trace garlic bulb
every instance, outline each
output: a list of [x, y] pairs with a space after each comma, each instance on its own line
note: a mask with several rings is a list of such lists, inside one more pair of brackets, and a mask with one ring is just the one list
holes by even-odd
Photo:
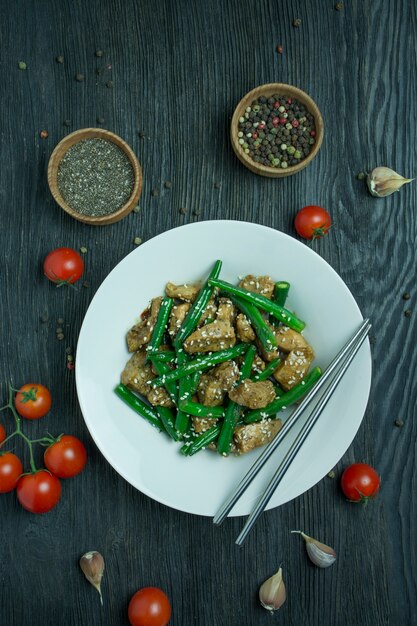
[[415, 179], [408, 179], [403, 177], [393, 170], [386, 167], [376, 167], [369, 175], [368, 173], [367, 182], [368, 188], [371, 194], [376, 197], [384, 197], [390, 195], [401, 188], [406, 183], [408, 183]]
[[101, 554], [96, 551], [89, 551], [82, 556], [79, 561], [80, 567], [88, 581], [95, 587], [99, 594], [101, 603], [103, 606], [103, 601], [101, 591], [101, 581], [104, 571], [104, 560]]
[[259, 590], [259, 599], [263, 607], [271, 612], [279, 609], [284, 603], [286, 599], [286, 591], [284, 582], [282, 578], [282, 568], [280, 567], [277, 573], [265, 581], [261, 586]]
[[301, 534], [305, 542], [307, 552], [310, 559], [315, 565], [321, 568], [326, 568], [332, 565], [336, 560], [336, 552], [330, 547], [310, 537], [301, 531], [290, 531], [293, 533]]

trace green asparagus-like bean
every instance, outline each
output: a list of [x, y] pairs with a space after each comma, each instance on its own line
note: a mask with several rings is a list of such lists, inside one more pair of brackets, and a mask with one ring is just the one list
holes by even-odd
[[152, 425], [162, 432], [164, 427], [156, 411], [137, 396], [123, 384], [119, 384], [115, 389], [115, 393], [136, 412], [140, 415]]
[[218, 287], [222, 291], [239, 297], [263, 310], [267, 311], [287, 326], [299, 332], [303, 330], [305, 326], [305, 322], [296, 317], [295, 315], [286, 309], [277, 305], [276, 303], [261, 295], [233, 285], [227, 282], [209, 277], [208, 284], [214, 287]]
[[263, 408], [251, 411], [244, 417], [244, 421], [246, 424], [257, 422], [269, 416], [273, 415], [297, 401], [311, 389], [320, 377], [322, 373], [320, 367], [314, 367], [311, 371], [302, 381], [296, 384], [293, 388], [282, 395]]
[[290, 287], [290, 283], [286, 281], [280, 281], [275, 283], [273, 300], [278, 306], [285, 307], [286, 300], [289, 292]]
[[161, 342], [163, 336], [167, 325], [168, 320], [173, 304], [173, 299], [168, 297], [164, 297], [161, 304], [156, 322], [148, 345], [146, 349], [148, 358], [154, 354], [158, 352]]
[[175, 338], [174, 343], [177, 349], [181, 347], [183, 343], [194, 330], [215, 289], [208, 282], [209, 279], [215, 279], [219, 276], [222, 264], [221, 260], [217, 260], [210, 274], [208, 279], [203, 286], [191, 308], [188, 312]]
[[264, 370], [253, 375], [251, 378], [254, 382], [264, 381], [270, 377], [281, 363], [281, 359], [278, 357], [270, 362], [265, 368]]
[[[163, 376], [167, 374], [172, 371], [170, 367], [166, 362], [160, 361], [157, 356], [151, 356], [150, 360], [154, 368], [158, 375]], [[169, 382], [169, 381], [165, 383], [165, 387], [171, 399], [176, 406], [178, 405], [178, 387], [176, 382]]]
[[172, 413], [170, 409], [166, 407], [160, 406], [156, 406], [155, 408], [158, 415], [165, 429], [168, 434], [174, 441], [178, 441], [181, 439], [181, 435], [177, 431], [175, 427], [174, 418]]
[[[179, 402], [191, 399], [192, 392], [191, 389], [191, 375], [183, 378], [179, 379], [178, 383], [179, 397]], [[185, 434], [190, 424], [190, 415], [178, 408], [175, 424], [176, 430], [182, 434]], [[177, 363], [179, 367], [182, 366], [188, 362], [189, 358], [183, 349], [177, 352]]]
[[216, 440], [219, 434], [220, 430], [220, 425], [216, 424], [209, 429], [196, 437], [190, 442], [185, 444], [180, 450], [181, 453], [186, 456], [191, 456], [211, 443]]
[[[230, 399], [226, 409], [225, 415], [217, 444], [217, 450], [220, 454], [225, 455], [229, 453], [235, 427], [241, 413], [241, 406]], [[256, 350], [255, 346], [251, 345], [246, 354], [241, 369], [239, 383], [248, 378], [250, 374]]]
[[168, 363], [173, 363], [175, 360], [175, 352], [170, 350], [159, 350], [159, 351], [152, 355], [152, 358], [156, 359], [161, 362]]
[[189, 400], [188, 401], [180, 402], [180, 409], [185, 412], [191, 415], [202, 418], [206, 417], [219, 419], [224, 417], [225, 412], [223, 406], [208, 406]]
[[196, 371], [203, 371], [209, 369], [215, 365], [235, 358], [243, 354], [247, 351], [249, 344], [242, 343], [233, 347], [200, 357], [192, 360], [165, 375], [157, 377], [152, 381], [152, 385], [157, 386], [161, 386], [165, 385], [167, 381], [172, 381], [180, 379]]
[[250, 321], [262, 346], [267, 353], [277, 346], [277, 340], [273, 331], [268, 326], [263, 318], [261, 313], [257, 307], [239, 297], [233, 295], [229, 295], [231, 300]]

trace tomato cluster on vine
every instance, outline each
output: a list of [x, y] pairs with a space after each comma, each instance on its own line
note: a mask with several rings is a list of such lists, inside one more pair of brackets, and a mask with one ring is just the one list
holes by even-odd
[[[30, 439], [22, 430], [21, 417], [29, 420], [38, 419], [47, 414], [51, 407], [51, 395], [48, 389], [40, 384], [27, 383], [17, 390], [9, 386], [9, 397], [8, 402], [1, 410], [9, 409], [12, 413], [15, 421], [15, 430], [7, 436], [4, 425], [0, 423], [0, 493], [6, 493], [16, 490], [16, 496], [22, 507], [33, 513], [46, 513], [55, 507], [61, 498], [62, 488], [60, 479], [70, 478], [82, 472], [87, 462], [87, 452], [83, 443], [75, 436], [63, 434], [55, 438], [50, 435], [37, 439]], [[21, 459], [15, 453], [5, 449], [6, 444], [15, 437], [20, 437], [28, 445], [30, 469], [25, 473]], [[46, 448], [43, 457], [45, 468], [37, 469], [35, 465], [33, 453], [33, 444], [40, 444]]]

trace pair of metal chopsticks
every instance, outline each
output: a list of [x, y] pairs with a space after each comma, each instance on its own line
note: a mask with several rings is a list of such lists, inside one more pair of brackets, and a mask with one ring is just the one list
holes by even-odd
[[365, 339], [371, 327], [369, 319], [365, 319], [357, 331], [336, 356], [313, 388], [288, 418], [281, 429], [264, 450], [243, 478], [234, 492], [219, 510], [213, 519], [213, 523], [218, 525], [222, 523], [237, 501], [288, 433], [296, 421], [305, 410], [320, 390], [329, 380], [332, 375], [336, 373], [280, 464], [262, 496], [249, 516], [243, 529], [236, 540], [236, 545], [242, 545], [260, 515], [264, 510], [276, 489], [289, 467], [323, 410]]

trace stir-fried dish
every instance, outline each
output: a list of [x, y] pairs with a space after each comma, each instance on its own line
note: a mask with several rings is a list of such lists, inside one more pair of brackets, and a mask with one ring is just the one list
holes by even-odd
[[132, 354], [121, 375], [121, 382], [116, 388], [116, 393], [145, 419], [176, 441], [182, 441], [181, 452], [188, 457], [207, 446], [225, 456], [231, 452], [242, 454], [271, 441], [283, 424], [277, 414], [301, 398], [315, 383], [321, 375], [320, 367], [310, 368], [315, 353], [302, 334], [305, 323], [286, 308], [285, 304], [290, 285], [285, 281], [276, 282], [268, 276], [245, 276], [237, 286], [219, 279], [221, 262], [217, 261], [204, 285], [167, 283], [164, 296], [155, 297], [141, 315], [140, 321], [129, 330], [126, 337], [128, 350]]

